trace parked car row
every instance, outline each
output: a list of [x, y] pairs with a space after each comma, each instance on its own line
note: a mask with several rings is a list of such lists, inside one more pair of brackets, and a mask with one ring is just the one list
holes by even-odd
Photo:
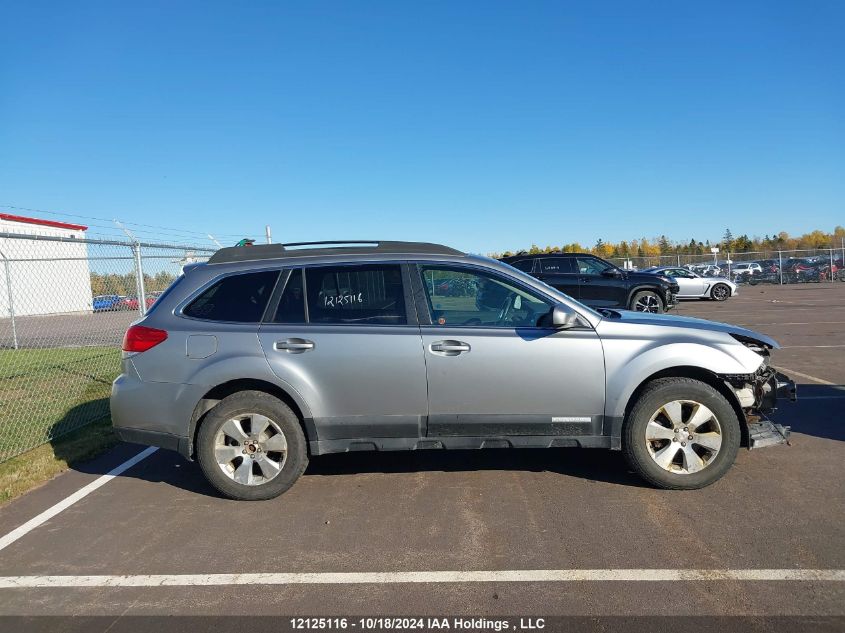
[[[134, 296], [112, 295], [99, 295], [92, 298], [92, 308], [94, 312], [119, 311], [127, 311], [132, 310], [137, 311], [139, 308], [139, 299]], [[145, 302], [148, 310], [161, 294], [160, 290], [146, 295]]]
[[828, 257], [812, 257], [810, 258], [791, 258], [782, 261], [769, 259], [752, 262], [742, 262], [732, 265], [731, 276], [735, 282], [753, 285], [760, 283], [771, 283], [775, 284], [784, 283], [804, 283], [836, 280], [845, 281], [845, 268], [842, 258], [832, 260]]

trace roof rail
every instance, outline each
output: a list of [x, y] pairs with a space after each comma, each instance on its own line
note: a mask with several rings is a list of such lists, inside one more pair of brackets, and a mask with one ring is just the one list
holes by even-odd
[[416, 254], [453, 255], [464, 256], [464, 252], [442, 245], [422, 242], [345, 240], [347, 241], [327, 241], [266, 244], [249, 246], [220, 248], [209, 260], [207, 264], [216, 264], [263, 260], [280, 259], [292, 257], [338, 255], [397, 254]]

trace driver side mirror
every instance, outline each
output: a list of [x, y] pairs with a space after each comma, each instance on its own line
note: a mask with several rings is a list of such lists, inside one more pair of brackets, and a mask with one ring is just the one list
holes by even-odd
[[552, 326], [556, 329], [569, 329], [578, 325], [579, 324], [578, 315], [567, 306], [563, 304], [556, 304], [552, 310]]
[[613, 277], [618, 278], [622, 277], [622, 273], [619, 269], [615, 268], [610, 268], [603, 270], [601, 274], [606, 277]]

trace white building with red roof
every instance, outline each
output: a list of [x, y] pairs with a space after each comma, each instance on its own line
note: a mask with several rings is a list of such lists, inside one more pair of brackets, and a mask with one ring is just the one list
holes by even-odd
[[[85, 238], [86, 226], [58, 221], [0, 213], [0, 318], [65, 313], [90, 312], [92, 308], [92, 293], [87, 243], [80, 241]], [[29, 240], [23, 236], [33, 236]]]

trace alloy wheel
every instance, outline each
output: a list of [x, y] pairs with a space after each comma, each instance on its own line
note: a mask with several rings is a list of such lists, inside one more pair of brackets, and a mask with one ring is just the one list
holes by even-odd
[[720, 301], [726, 299], [728, 295], [728, 288], [722, 284], [718, 284], [713, 290], [713, 295], [716, 299]]
[[286, 461], [288, 449], [286, 437], [277, 423], [266, 416], [255, 413], [248, 413], [228, 419], [220, 428], [215, 437], [214, 450], [216, 461], [222, 472], [235, 482], [245, 485], [254, 486], [263, 484], [275, 478], [282, 470]]
[[654, 462], [667, 471], [679, 474], [692, 474], [700, 471], [712, 464], [722, 445], [722, 429], [716, 416], [709, 408], [698, 402], [690, 400], [677, 400], [666, 403], [652, 415], [646, 428], [645, 438], [649, 453]]
[[638, 297], [634, 305], [635, 311], [654, 313], [659, 313], [660, 301], [656, 296], [649, 294]]

